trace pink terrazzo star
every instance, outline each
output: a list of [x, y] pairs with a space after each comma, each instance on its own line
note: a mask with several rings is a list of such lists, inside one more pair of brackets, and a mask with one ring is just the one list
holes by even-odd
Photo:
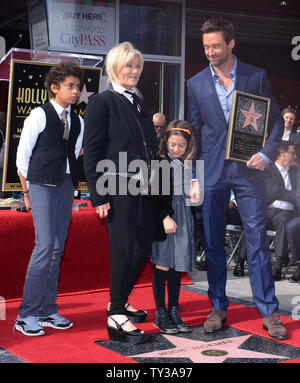
[[259, 359], [288, 359], [287, 357], [265, 353], [241, 349], [239, 347], [248, 339], [253, 335], [249, 335], [217, 340], [210, 342], [200, 341], [179, 337], [167, 335], [162, 335], [171, 343], [176, 346], [175, 348], [134, 355], [129, 356], [132, 358], [134, 357], [143, 358], [147, 357], [152, 358], [187, 358], [196, 363], [221, 363], [230, 358]]
[[248, 127], [246, 126], [250, 125], [257, 131], [258, 131], [257, 124], [257, 120], [264, 115], [262, 114], [255, 113], [255, 110], [254, 101], [252, 101], [250, 108], [248, 111], [244, 110], [241, 109], [241, 111], [246, 118], [244, 123], [243, 128]]

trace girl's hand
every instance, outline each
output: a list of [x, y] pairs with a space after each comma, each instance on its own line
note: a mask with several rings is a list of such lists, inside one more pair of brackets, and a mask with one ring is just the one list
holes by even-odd
[[176, 233], [177, 225], [175, 221], [168, 215], [168, 216], [164, 218], [163, 223], [164, 229], [166, 234]]

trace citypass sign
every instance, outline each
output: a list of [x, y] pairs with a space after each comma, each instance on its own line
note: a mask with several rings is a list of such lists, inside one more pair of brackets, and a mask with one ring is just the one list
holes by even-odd
[[115, 7], [111, 6], [100, 6], [85, 4], [47, 0], [47, 7], [49, 31], [49, 41], [51, 50], [81, 53], [106, 53], [115, 45]]

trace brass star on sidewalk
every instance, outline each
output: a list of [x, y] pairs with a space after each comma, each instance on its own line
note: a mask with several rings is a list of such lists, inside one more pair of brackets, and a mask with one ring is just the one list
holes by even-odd
[[241, 336], [237, 337], [222, 339], [210, 342], [193, 340], [186, 338], [167, 335], [162, 335], [171, 343], [175, 346], [175, 348], [128, 356], [132, 358], [187, 358], [196, 363], [223, 363], [226, 359], [231, 358], [256, 359], [288, 359], [287, 357], [271, 354], [246, 350], [238, 348], [253, 335]]

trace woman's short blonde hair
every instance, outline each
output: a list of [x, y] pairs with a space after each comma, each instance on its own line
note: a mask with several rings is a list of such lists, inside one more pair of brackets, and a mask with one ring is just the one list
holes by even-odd
[[131, 61], [136, 57], [140, 60], [141, 68], [143, 70], [144, 60], [141, 52], [134, 47], [130, 42], [123, 42], [113, 47], [108, 53], [106, 57], [105, 62], [106, 71], [108, 78], [108, 82], [113, 82], [117, 84], [121, 84], [118, 78], [118, 74], [122, 68], [123, 68]]

